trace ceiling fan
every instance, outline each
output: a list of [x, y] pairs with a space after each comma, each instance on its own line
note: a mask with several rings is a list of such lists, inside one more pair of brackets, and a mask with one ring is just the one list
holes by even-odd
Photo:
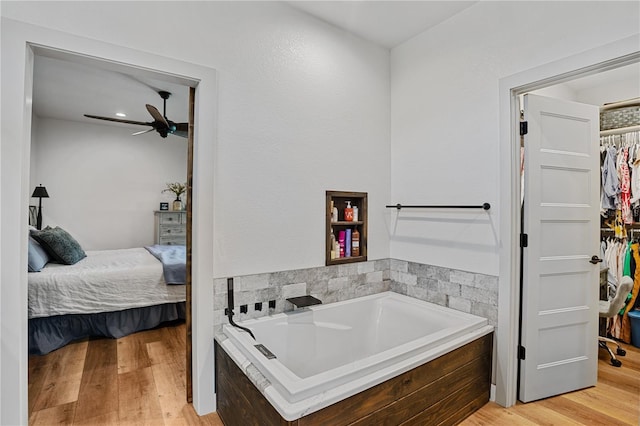
[[154, 130], [158, 132], [165, 139], [169, 133], [177, 136], [187, 138], [188, 136], [188, 123], [176, 123], [166, 118], [166, 101], [171, 95], [171, 93], [166, 91], [159, 91], [158, 93], [163, 100], [164, 103], [163, 114], [160, 113], [157, 108], [147, 103], [145, 107], [154, 120], [151, 122], [145, 122], [121, 119], [84, 114], [85, 117], [103, 120], [138, 125], [151, 126], [150, 129], [134, 133], [132, 135], [138, 135], [150, 132]]

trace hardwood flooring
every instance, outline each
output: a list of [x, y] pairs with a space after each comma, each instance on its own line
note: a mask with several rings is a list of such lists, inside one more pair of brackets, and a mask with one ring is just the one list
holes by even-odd
[[209, 425], [222, 426], [221, 422], [215, 413], [200, 417], [186, 400], [185, 345], [186, 328], [183, 323], [137, 333], [118, 339], [89, 339], [75, 342], [44, 356], [30, 356], [29, 361], [29, 421], [31, 425], [50, 425], [54, 424], [77, 425]]
[[622, 362], [622, 366], [618, 368], [611, 365], [608, 354], [603, 349], [599, 349], [598, 374], [598, 384], [594, 387], [526, 404], [519, 403], [507, 409], [490, 402], [462, 422], [462, 426], [472, 426], [489, 425], [493, 426], [530, 425], [632, 425], [636, 426], [640, 424], [640, 349], [622, 344], [623, 348], [627, 350], [627, 355], [619, 358]]
[[[223, 425], [215, 413], [200, 417], [195, 412], [192, 405], [186, 402], [185, 379], [185, 325], [179, 324], [138, 333], [119, 339], [95, 339], [79, 341], [44, 356], [32, 356], [29, 360], [29, 407], [30, 425], [66, 424], [71, 425]], [[628, 355], [620, 358], [624, 364], [619, 368], [611, 366], [606, 351], [599, 350], [598, 384], [594, 387], [527, 404], [518, 404], [507, 409], [490, 402], [462, 422], [463, 426], [490, 425], [640, 425], [640, 349], [624, 344]]]

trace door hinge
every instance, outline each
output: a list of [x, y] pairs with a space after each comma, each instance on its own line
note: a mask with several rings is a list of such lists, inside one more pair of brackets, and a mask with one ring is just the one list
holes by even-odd
[[527, 134], [528, 132], [528, 123], [527, 121], [524, 121], [520, 122], [520, 135], [522, 136]]
[[525, 360], [526, 356], [526, 351], [525, 347], [521, 346], [519, 346], [518, 349], [518, 358], [521, 360]]
[[521, 234], [520, 235], [520, 246], [521, 248], [528, 247], [528, 234], [524, 233], [523, 233]]

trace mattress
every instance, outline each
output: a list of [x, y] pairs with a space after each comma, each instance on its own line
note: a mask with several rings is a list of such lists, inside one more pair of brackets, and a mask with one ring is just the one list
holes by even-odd
[[28, 274], [28, 313], [29, 319], [59, 315], [110, 312], [169, 303], [186, 301], [185, 285], [167, 285], [164, 280], [162, 264], [144, 248], [132, 248], [115, 250], [87, 251], [87, 257], [74, 265], [65, 265], [50, 263], [40, 272]]

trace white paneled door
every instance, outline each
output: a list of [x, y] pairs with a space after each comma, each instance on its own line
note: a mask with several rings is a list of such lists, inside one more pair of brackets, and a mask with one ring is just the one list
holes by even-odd
[[599, 149], [599, 107], [532, 95], [525, 95], [524, 106], [528, 132], [525, 136], [525, 197], [523, 229], [528, 241], [523, 254], [522, 323], [521, 332], [519, 400], [527, 402], [595, 385], [597, 380], [597, 350], [599, 265], [593, 257], [599, 255], [599, 190], [600, 186]]

